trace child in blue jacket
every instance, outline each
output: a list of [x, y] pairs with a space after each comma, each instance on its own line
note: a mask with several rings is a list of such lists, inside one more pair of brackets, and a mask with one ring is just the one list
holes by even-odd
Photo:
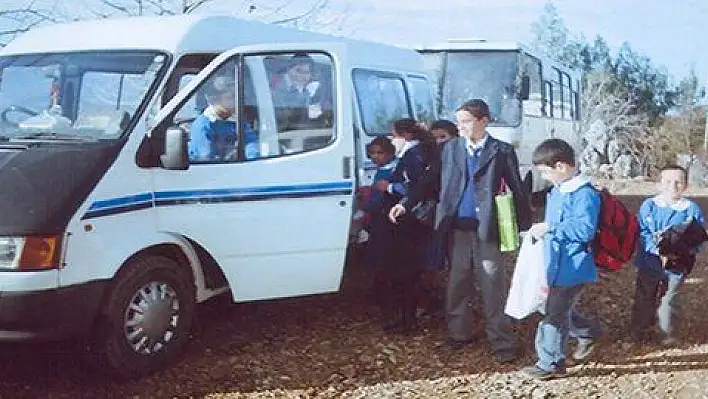
[[[685, 277], [684, 273], [666, 267], [669, 260], [659, 252], [658, 237], [662, 231], [694, 219], [704, 226], [704, 217], [700, 209], [694, 202], [682, 197], [688, 185], [687, 170], [674, 164], [662, 168], [660, 173], [659, 194], [644, 201], [639, 210], [638, 218], [640, 229], [640, 248], [634, 262], [637, 269], [636, 285], [630, 330], [632, 338], [639, 342], [649, 340], [656, 317], [660, 333], [660, 337], [662, 345], [672, 345], [677, 342], [675, 320], [679, 316], [679, 288]], [[688, 270], [693, 265], [680, 265]]]
[[589, 319], [574, 310], [585, 284], [595, 282], [597, 278], [596, 264], [589, 246], [597, 231], [601, 201], [599, 193], [593, 188], [588, 179], [580, 176], [576, 167], [574, 149], [566, 142], [559, 139], [550, 139], [541, 143], [533, 152], [533, 162], [544, 178], [552, 183], [553, 187], [548, 195], [544, 222], [533, 225], [528, 231], [535, 239], [544, 239], [546, 268], [549, 291], [547, 299], [545, 316], [539, 323], [536, 334], [535, 347], [538, 360], [534, 365], [522, 369], [523, 373], [531, 377], [544, 380], [565, 375], [566, 348], [569, 337], [577, 338], [578, 345], [572, 357], [579, 361], [588, 356], [601, 332], [599, 324], [594, 320]]

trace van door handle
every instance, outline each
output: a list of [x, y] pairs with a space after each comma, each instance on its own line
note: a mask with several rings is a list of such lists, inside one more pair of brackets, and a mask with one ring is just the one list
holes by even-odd
[[344, 156], [342, 160], [342, 165], [343, 179], [351, 179], [352, 177], [352, 168], [351, 163], [352, 157], [350, 156]]

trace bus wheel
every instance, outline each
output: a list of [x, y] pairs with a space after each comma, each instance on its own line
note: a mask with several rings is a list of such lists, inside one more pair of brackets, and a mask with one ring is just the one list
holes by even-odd
[[143, 376], [166, 367], [180, 356], [189, 336], [194, 316], [195, 306], [195, 290], [190, 273], [171, 259], [163, 256], [147, 256], [137, 258], [130, 262], [125, 270], [118, 275], [117, 280], [107, 299], [97, 331], [90, 347], [90, 352], [95, 364], [102, 370], [118, 378], [133, 378]]

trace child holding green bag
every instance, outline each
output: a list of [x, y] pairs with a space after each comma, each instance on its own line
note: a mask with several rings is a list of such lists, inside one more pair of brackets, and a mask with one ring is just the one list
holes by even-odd
[[413, 208], [425, 198], [425, 193], [430, 191], [439, 192], [435, 226], [438, 232], [449, 233], [452, 240], [451, 266], [446, 299], [446, 316], [448, 336], [444, 347], [451, 350], [460, 349], [473, 342], [475, 330], [479, 320], [475, 307], [479, 302], [475, 286], [479, 287], [487, 337], [496, 360], [501, 363], [513, 362], [519, 355], [519, 343], [511, 328], [510, 320], [504, 313], [508, 285], [502, 265], [500, 247], [500, 232], [495, 198], [503, 178], [512, 193], [515, 208], [514, 212], [520, 231], [529, 228], [531, 216], [529, 197], [520, 178], [518, 160], [513, 146], [490, 135], [486, 129], [491, 117], [488, 105], [482, 99], [474, 99], [466, 102], [458, 108], [455, 115], [460, 137], [451, 140], [443, 147], [440, 162], [434, 163], [419, 182], [409, 188], [407, 196], [391, 209], [389, 216], [393, 221]]

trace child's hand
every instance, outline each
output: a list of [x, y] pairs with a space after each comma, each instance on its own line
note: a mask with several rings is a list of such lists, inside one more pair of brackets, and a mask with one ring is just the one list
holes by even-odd
[[397, 223], [398, 218], [406, 213], [406, 209], [401, 205], [400, 204], [396, 204], [390, 209], [389, 214], [389, 220], [393, 223]]
[[366, 217], [366, 212], [365, 212], [362, 210], [358, 210], [354, 213], [353, 218], [356, 221], [364, 219], [365, 215]]
[[547, 223], [543, 222], [545, 223], [539, 223], [533, 224], [530, 228], [528, 232], [533, 238], [537, 239], [537, 240], [542, 238], [547, 232], [549, 228]]
[[378, 190], [382, 192], [387, 192], [388, 188], [390, 182], [387, 180], [380, 180], [376, 182], [374, 187]]

